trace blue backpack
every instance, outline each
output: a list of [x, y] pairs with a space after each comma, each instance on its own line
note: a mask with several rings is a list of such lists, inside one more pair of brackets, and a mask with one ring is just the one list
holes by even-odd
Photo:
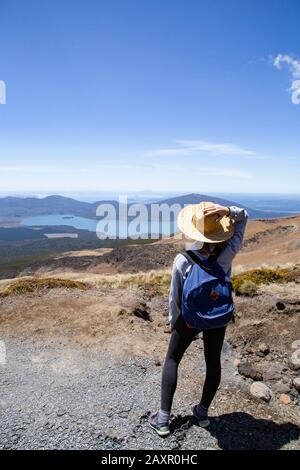
[[194, 252], [189, 250], [181, 253], [193, 263], [191, 268], [183, 285], [182, 302], [182, 314], [185, 321], [192, 327], [202, 330], [224, 327], [233, 319], [234, 307], [231, 282], [227, 280], [224, 271], [212, 257], [205, 260], [200, 260]]

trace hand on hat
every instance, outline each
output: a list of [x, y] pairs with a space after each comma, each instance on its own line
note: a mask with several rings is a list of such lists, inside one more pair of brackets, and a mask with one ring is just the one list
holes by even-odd
[[214, 203], [211, 204], [204, 207], [204, 216], [216, 214], [216, 215], [220, 218], [224, 216], [228, 216], [230, 214], [230, 210], [228, 207], [217, 204], [212, 204]]

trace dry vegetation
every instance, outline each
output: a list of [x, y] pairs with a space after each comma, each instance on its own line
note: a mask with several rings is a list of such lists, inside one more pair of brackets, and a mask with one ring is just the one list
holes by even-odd
[[234, 292], [238, 295], [254, 295], [257, 291], [258, 287], [263, 285], [272, 283], [276, 283], [299, 282], [299, 276], [300, 270], [296, 268], [292, 271], [285, 269], [276, 268], [272, 269], [268, 268], [262, 268], [258, 269], [250, 270], [241, 274], [233, 275], [232, 281]]
[[130, 274], [102, 275], [95, 278], [93, 284], [97, 286], [106, 287], [116, 289], [134, 288], [143, 289], [151, 297], [159, 295], [167, 295], [170, 287], [171, 276], [169, 272], [165, 271], [151, 271], [146, 273]]
[[47, 289], [62, 288], [76, 288], [82, 290], [87, 290], [87, 286], [84, 282], [70, 280], [66, 279], [48, 278], [33, 278], [31, 279], [21, 279], [14, 282], [8, 285], [5, 289], [0, 292], [0, 298], [7, 297], [14, 294], [24, 294]]
[[[63, 288], [72, 288], [86, 290], [90, 286], [114, 289], [138, 289], [144, 291], [149, 297], [162, 296], [167, 296], [169, 291], [171, 279], [171, 274], [169, 270], [158, 270], [154, 271], [144, 272], [134, 274], [130, 273], [123, 274], [91, 275], [86, 278], [89, 282], [84, 282], [80, 279], [74, 280], [66, 278], [48, 277], [43, 277], [21, 278], [5, 286], [0, 292], [0, 297], [6, 297], [13, 294], [21, 294], [60, 287]], [[233, 288], [234, 292], [238, 295], [252, 296], [257, 294], [259, 287], [272, 283], [280, 284], [290, 282], [298, 283], [300, 279], [300, 269], [296, 268], [292, 270], [278, 268], [278, 269], [260, 268], [236, 274], [232, 277]]]

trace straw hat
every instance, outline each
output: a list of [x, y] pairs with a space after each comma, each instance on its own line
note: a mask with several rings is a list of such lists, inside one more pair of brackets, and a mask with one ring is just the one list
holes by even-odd
[[232, 220], [229, 216], [224, 216], [220, 217], [216, 214], [206, 215], [204, 217], [204, 208], [214, 203], [209, 202], [200, 202], [202, 203], [189, 205], [180, 210], [177, 219], [177, 224], [182, 233], [190, 239], [210, 243], [218, 243], [229, 239], [234, 234], [234, 228]]

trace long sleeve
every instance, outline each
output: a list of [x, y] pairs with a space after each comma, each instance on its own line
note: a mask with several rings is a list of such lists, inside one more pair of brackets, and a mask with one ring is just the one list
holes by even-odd
[[172, 274], [169, 296], [169, 318], [171, 329], [173, 328], [176, 321], [181, 313], [182, 293], [183, 285], [184, 281], [183, 272], [183, 264], [186, 265], [188, 261], [181, 255], [177, 255], [173, 263]]
[[243, 240], [245, 230], [248, 218], [248, 214], [246, 210], [235, 206], [230, 206], [230, 216], [234, 223], [234, 233], [232, 237], [228, 240], [225, 247], [221, 252], [218, 257], [217, 262], [223, 269], [227, 274], [230, 270], [233, 259], [238, 252], [241, 248]]

